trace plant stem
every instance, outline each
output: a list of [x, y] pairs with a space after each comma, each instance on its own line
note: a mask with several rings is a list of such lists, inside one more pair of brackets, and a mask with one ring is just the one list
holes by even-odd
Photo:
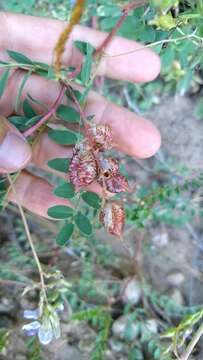
[[96, 59], [100, 58], [103, 54], [104, 50], [111, 41], [129, 14], [130, 11], [134, 10], [134, 9], [143, 5], [147, 3], [149, 1], [141, 0], [140, 1], [136, 1], [132, 3], [130, 3], [126, 5], [122, 8], [122, 15], [117, 22], [112, 30], [107, 36], [103, 42], [96, 50], [94, 54], [94, 58]]
[[190, 34], [179, 37], [172, 39], [166, 39], [158, 41], [145, 45], [144, 46], [137, 49], [132, 50], [124, 53], [114, 54], [116, 55], [103, 54], [103, 57], [116, 57], [133, 54], [134, 53], [138, 51], [144, 50], [146, 48], [151, 48], [151, 47], [167, 43], [175, 43], [178, 41], [184, 40], [186, 39], [193, 38], [200, 41], [200, 40], [203, 41], [203, 38], [202, 38], [198, 36], [194, 34], [196, 33], [191, 33], [193, 34]]
[[12, 286], [21, 287], [27, 287], [29, 284], [22, 282], [12, 280], [0, 279], [0, 285]]
[[187, 347], [185, 352], [180, 356], [178, 360], [188, 360], [194, 349], [196, 345], [199, 341], [201, 337], [203, 334], [203, 323], [202, 323], [194, 335], [192, 339]]
[[25, 230], [34, 258], [39, 272], [41, 287], [45, 301], [49, 301], [47, 299], [46, 289], [43, 272], [38, 256], [36, 251], [29, 228], [24, 211], [17, 193], [15, 189], [15, 187], [11, 177], [8, 173], [7, 176], [10, 186], [16, 199], [17, 205], [19, 209], [22, 219]]
[[56, 100], [48, 112], [34, 125], [23, 133], [24, 136], [27, 137], [31, 135], [43, 125], [50, 117], [54, 115], [57, 109], [57, 108], [61, 101], [64, 95], [65, 91], [65, 87], [63, 85], [60, 90], [60, 92]]

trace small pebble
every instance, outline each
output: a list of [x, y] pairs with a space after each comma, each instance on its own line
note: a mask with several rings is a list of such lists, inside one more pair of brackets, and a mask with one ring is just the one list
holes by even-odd
[[124, 284], [123, 294], [122, 298], [125, 304], [126, 303], [134, 305], [138, 304], [140, 302], [142, 293], [140, 285], [138, 281], [134, 279], [130, 279], [132, 280], [128, 280], [126, 284]]
[[181, 272], [175, 271], [171, 272], [167, 277], [168, 283], [169, 281], [170, 285], [172, 285], [176, 287], [178, 287], [182, 285], [182, 284], [185, 280], [185, 279], [184, 275]]

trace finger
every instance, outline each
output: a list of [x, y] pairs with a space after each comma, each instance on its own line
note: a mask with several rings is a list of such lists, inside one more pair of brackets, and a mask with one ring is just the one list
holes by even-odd
[[16, 194], [17, 192], [18, 199], [16, 199], [16, 195], [10, 191], [9, 197], [9, 201], [16, 203], [19, 201], [22, 206], [28, 210], [40, 216], [48, 218], [47, 211], [50, 207], [57, 205], [64, 205], [72, 207], [74, 206], [67, 200], [56, 197], [53, 193], [53, 187], [45, 180], [41, 178], [34, 176], [27, 172], [23, 171], [16, 181], [14, 185]]
[[[94, 114], [94, 122], [99, 123], [109, 124], [113, 133], [113, 142], [117, 144], [117, 148], [125, 153], [138, 158], [146, 158], [152, 156], [159, 149], [161, 140], [159, 132], [151, 122], [135, 114], [124, 108], [107, 101], [105, 98], [94, 92], [91, 92], [88, 97], [85, 112], [87, 116]], [[27, 93], [31, 94], [34, 98], [39, 99], [49, 107], [54, 103], [59, 91], [59, 85], [56, 83], [40, 77], [36, 75], [33, 75], [26, 84], [23, 91], [21, 102], [25, 99]], [[17, 90], [22, 80], [22, 74], [18, 72], [13, 78], [6, 90], [1, 103], [0, 104], [0, 112], [7, 114], [13, 112]]]
[[17, 130], [17, 129], [8, 122], [4, 117], [0, 116], [0, 173], [2, 174], [9, 173], [17, 171], [21, 169], [27, 165], [31, 158], [31, 149], [26, 140]]
[[[49, 64], [53, 62], [53, 55], [54, 47], [62, 30], [63, 30], [66, 23], [56, 20], [34, 17], [17, 14], [0, 12], [0, 21], [1, 25], [0, 44], [2, 44], [0, 50], [0, 58], [6, 58], [5, 51], [7, 49], [18, 51], [23, 53], [34, 60], [41, 61]], [[145, 82], [150, 81], [157, 77], [160, 71], [160, 58], [151, 49], [143, 48], [143, 45], [136, 42], [119, 37], [115, 37], [107, 47], [106, 51], [109, 55], [113, 55], [130, 52], [136, 50], [132, 53], [117, 57], [104, 57], [99, 65], [98, 72], [99, 75], [104, 75], [111, 78], [125, 80], [132, 82]], [[69, 37], [63, 58], [63, 64], [66, 65], [76, 66], [80, 64], [81, 60], [81, 53], [73, 47], [73, 42], [77, 40], [89, 42], [96, 48], [100, 46], [106, 37], [106, 33], [85, 27], [76, 25]]]

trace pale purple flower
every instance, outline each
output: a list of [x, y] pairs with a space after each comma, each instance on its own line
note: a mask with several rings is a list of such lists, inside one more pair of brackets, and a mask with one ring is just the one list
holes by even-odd
[[53, 339], [57, 339], [59, 338], [61, 334], [59, 316], [58, 318], [58, 313], [63, 312], [64, 308], [63, 304], [57, 304], [57, 306], [53, 307], [49, 305], [45, 310], [43, 315], [41, 317], [40, 315], [40, 311], [38, 308], [33, 310], [25, 310], [24, 313], [24, 318], [31, 320], [35, 320], [25, 325], [21, 328], [25, 331], [27, 336], [33, 336], [37, 335], [41, 344], [46, 345], [48, 345]]

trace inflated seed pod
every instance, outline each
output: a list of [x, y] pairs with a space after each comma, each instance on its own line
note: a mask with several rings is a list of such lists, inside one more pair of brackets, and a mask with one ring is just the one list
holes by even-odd
[[69, 171], [70, 169], [70, 181], [73, 183], [77, 190], [82, 187], [86, 186], [90, 184], [97, 178], [98, 170], [97, 163], [95, 159], [94, 155], [91, 150], [90, 146], [85, 143], [81, 142], [75, 146], [70, 164]]
[[123, 192], [130, 191], [130, 188], [127, 179], [122, 175], [118, 174], [113, 177], [108, 179], [105, 179], [104, 182], [106, 189], [107, 190], [112, 193], [119, 193]]
[[100, 158], [98, 162], [99, 170], [99, 174], [101, 178], [107, 179], [111, 178], [117, 174], [119, 170], [119, 166], [117, 160], [116, 160], [111, 157], [107, 158]]
[[112, 142], [113, 140], [112, 133], [111, 129], [109, 125], [102, 125], [98, 124], [100, 125], [95, 125], [91, 126], [88, 130], [88, 135], [90, 139], [94, 150], [100, 151], [102, 152], [103, 151], [110, 150], [112, 147]]
[[125, 211], [121, 202], [107, 200], [101, 210], [100, 215], [100, 221], [109, 233], [113, 235], [120, 236], [122, 233], [123, 228], [125, 220]]

